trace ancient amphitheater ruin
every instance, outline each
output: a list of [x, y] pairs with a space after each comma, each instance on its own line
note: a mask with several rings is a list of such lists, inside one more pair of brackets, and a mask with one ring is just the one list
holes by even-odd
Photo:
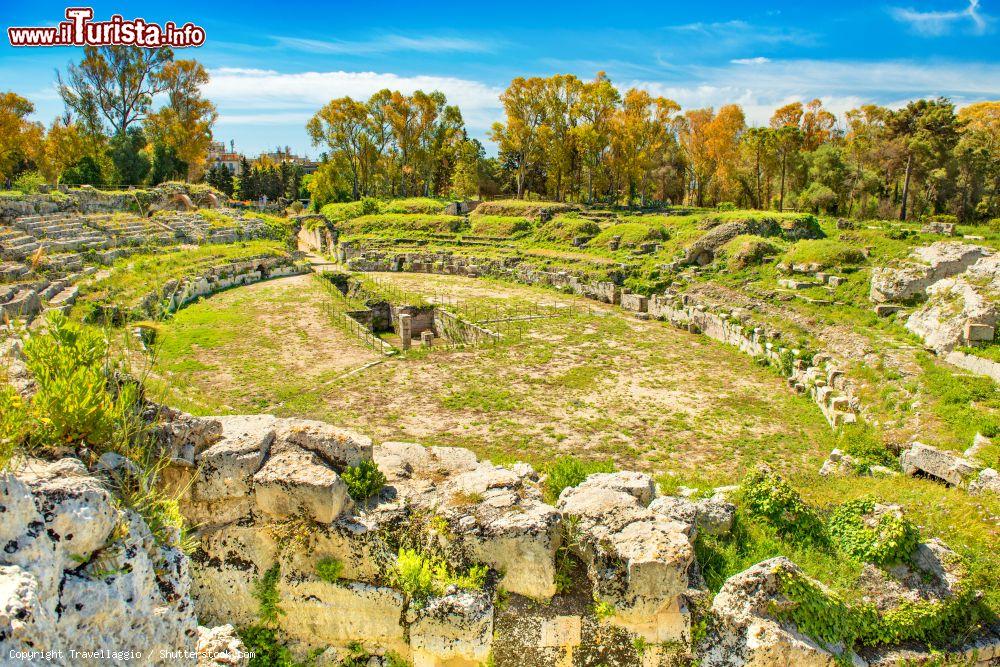
[[0, 478], [0, 643], [5, 665], [46, 651], [52, 665], [102, 664], [107, 659], [157, 665], [542, 666], [1000, 664], [1000, 481], [996, 437], [1000, 436], [1000, 358], [992, 348], [998, 316], [997, 239], [972, 230], [878, 222], [865, 225], [799, 214], [698, 210], [627, 213], [546, 202], [438, 202], [438, 212], [369, 213], [264, 215], [237, 207], [206, 187], [173, 185], [142, 192], [106, 193], [87, 188], [0, 199], [1, 437], [9, 463]]

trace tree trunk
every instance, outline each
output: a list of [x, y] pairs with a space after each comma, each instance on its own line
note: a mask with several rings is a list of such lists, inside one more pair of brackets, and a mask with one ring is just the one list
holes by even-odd
[[786, 164], [786, 153], [782, 153], [782, 165], [780, 183], [779, 206], [779, 212], [783, 211], [784, 196], [785, 190]]
[[899, 219], [904, 222], [907, 218], [907, 204], [911, 174], [912, 160], [912, 154], [908, 154], [907, 160], [902, 195], [901, 206]]

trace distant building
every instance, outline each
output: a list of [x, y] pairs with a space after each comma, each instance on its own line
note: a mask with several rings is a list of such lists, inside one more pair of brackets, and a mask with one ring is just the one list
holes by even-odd
[[210, 168], [217, 165], [221, 165], [228, 169], [232, 175], [237, 176], [241, 174], [241, 163], [243, 156], [235, 151], [234, 142], [230, 141], [229, 149], [228, 151], [225, 142], [213, 141], [209, 146], [206, 165]]
[[267, 160], [276, 164], [284, 162], [289, 162], [300, 166], [305, 174], [310, 174], [314, 172], [318, 169], [320, 163], [307, 157], [302, 157], [291, 153], [291, 149], [287, 146], [283, 149], [279, 147], [273, 152], [260, 153], [259, 159], [263, 160]]

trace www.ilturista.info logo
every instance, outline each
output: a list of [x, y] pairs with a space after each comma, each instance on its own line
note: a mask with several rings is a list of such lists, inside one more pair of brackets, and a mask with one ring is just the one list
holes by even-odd
[[92, 21], [94, 13], [91, 7], [70, 7], [65, 10], [65, 20], [53, 27], [11, 27], [7, 29], [10, 45], [16, 47], [68, 46], [96, 46], [119, 45], [147, 48], [171, 47], [175, 48], [196, 47], [204, 44], [206, 36], [204, 29], [189, 22], [180, 27], [173, 22], [168, 22], [161, 26], [155, 23], [150, 23], [141, 18], [126, 20], [120, 15], [113, 15], [109, 21]]

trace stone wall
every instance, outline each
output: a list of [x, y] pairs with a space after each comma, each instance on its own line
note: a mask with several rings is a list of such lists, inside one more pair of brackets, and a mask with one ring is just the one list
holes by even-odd
[[945, 358], [947, 362], [971, 372], [989, 377], [1000, 384], [1000, 363], [985, 358], [955, 350], [948, 353]]

